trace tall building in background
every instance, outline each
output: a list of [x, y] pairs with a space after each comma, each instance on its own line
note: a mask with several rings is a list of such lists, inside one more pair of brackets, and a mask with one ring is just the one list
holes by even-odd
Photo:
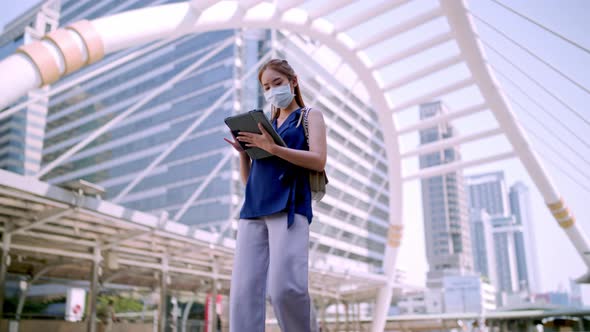
[[508, 203], [508, 193], [504, 179], [504, 173], [500, 171], [496, 172], [482, 174], [469, 176], [466, 179], [469, 207], [472, 209], [483, 209], [491, 216], [501, 215], [502, 216], [510, 214], [510, 207]]
[[[525, 293], [530, 295], [538, 287], [536, 283], [536, 267], [534, 237], [530, 221], [528, 190], [521, 182], [517, 183], [507, 191], [503, 172], [492, 172], [465, 177], [469, 195], [470, 221], [472, 226], [473, 242], [474, 260], [475, 270], [488, 277], [500, 294], [504, 305], [510, 294]], [[495, 265], [494, 270], [490, 269], [491, 264]]]
[[522, 225], [523, 232], [517, 236], [516, 240], [519, 276], [519, 283], [531, 293], [539, 292], [541, 288], [538, 269], [538, 263], [535, 236], [535, 225], [533, 225], [533, 219], [530, 210], [530, 197], [528, 187], [519, 181], [510, 187], [509, 200], [512, 213], [514, 216], [518, 225]]
[[[40, 178], [56, 186], [81, 178], [104, 187], [106, 192], [103, 198], [129, 208], [168, 216], [176, 222], [233, 237], [231, 220], [235, 220], [242, 203], [243, 186], [239, 178], [239, 162], [223, 138], [231, 135], [223, 121], [229, 115], [265, 107], [257, 78], [258, 64], [272, 56], [286, 58], [296, 71], [306, 104], [322, 109], [328, 128], [328, 164], [326, 170], [331, 176], [327, 194], [314, 208], [314, 220], [311, 226], [310, 260], [314, 266], [375, 272], [381, 271], [389, 224], [389, 194], [388, 169], [383, 136], [376, 112], [372, 109], [364, 88], [348, 65], [337, 66], [348, 75], [335, 75], [332, 53], [302, 35], [265, 30], [237, 29], [187, 35], [176, 39], [160, 41], [110, 54], [105, 59], [61, 80], [51, 87], [47, 101], [47, 114], [42, 116], [43, 123], [30, 118], [16, 119], [26, 125], [43, 127], [39, 133], [19, 132], [20, 136], [40, 139], [41, 167], [46, 166], [96, 130], [129, 109], [136, 108], [135, 112], [107, 130], [88, 145]], [[58, 11], [59, 27], [83, 19], [91, 19], [158, 4], [172, 3], [178, 1], [146, 0], [93, 1], [89, 0], [63, 0]], [[25, 31], [35, 24], [33, 18], [41, 8], [35, 7], [10, 23], [0, 37], [1, 56], [10, 55], [26, 38]], [[28, 147], [13, 154], [15, 158], [21, 158], [34, 148]], [[194, 122], [197, 126], [181, 141], [176, 141]], [[154, 91], [174, 79], [174, 85], [151, 96]], [[183, 71], [204, 58], [203, 63], [181, 77]], [[170, 153], [159, 159], [168, 148]], [[9, 159], [2, 155], [0, 162]]]
[[522, 233], [521, 225], [517, 225], [513, 216], [497, 216], [491, 219], [494, 244], [494, 253], [496, 262], [498, 291], [508, 293], [514, 293], [520, 290], [516, 244], [516, 235]]
[[[468, 215], [463, 178], [461, 171], [456, 171], [440, 176], [436, 176], [421, 180], [426, 251], [429, 268], [427, 279], [428, 288], [441, 288], [444, 275], [462, 275], [473, 271], [473, 262]], [[426, 154], [420, 156], [419, 163], [421, 169], [437, 166], [461, 160], [459, 149], [455, 146], [444, 150]], [[448, 124], [440, 124], [435, 127], [420, 130], [420, 144], [424, 145], [446, 139], [454, 136], [454, 128]], [[448, 112], [440, 101], [420, 105], [420, 116], [421, 120]]]
[[488, 213], [482, 209], [470, 209], [470, 223], [472, 247], [474, 260], [474, 270], [487, 280], [492, 285], [499, 290], [497, 271], [498, 273], [494, 245], [494, 240], [492, 220]]
[[[503, 250], [497, 251], [498, 238], [506, 239], [502, 236], [494, 234], [494, 219], [507, 216], [509, 212], [509, 206], [507, 198], [508, 192], [505, 184], [503, 172], [492, 172], [481, 174], [466, 176], [466, 190], [468, 194], [468, 202], [470, 213], [470, 218], [474, 263], [475, 270], [489, 279], [492, 285], [499, 291], [512, 290], [510, 262], [515, 261], [514, 250], [507, 252], [508, 247], [502, 246]], [[509, 263], [505, 267], [504, 263]], [[496, 256], [501, 253], [500, 257]]]

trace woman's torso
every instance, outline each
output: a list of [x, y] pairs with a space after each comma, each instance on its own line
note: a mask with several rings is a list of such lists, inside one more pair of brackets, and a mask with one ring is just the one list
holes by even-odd
[[[288, 226], [292, 224], [294, 213], [302, 214], [308, 218], [310, 224], [312, 219], [311, 200], [311, 194], [309, 184], [309, 174], [306, 169], [295, 165], [275, 156], [253, 160], [245, 191], [245, 200], [240, 215], [241, 219], [251, 219], [269, 215], [280, 212], [288, 212], [289, 217]], [[285, 143], [287, 147], [300, 150], [309, 150], [302, 122], [298, 125], [302, 110], [301, 108], [292, 112], [277, 129], [276, 118], [273, 122], [273, 126]]]

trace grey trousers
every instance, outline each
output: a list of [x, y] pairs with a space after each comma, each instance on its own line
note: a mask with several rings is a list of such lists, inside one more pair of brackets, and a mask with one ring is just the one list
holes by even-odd
[[296, 214], [293, 225], [287, 230], [287, 213], [280, 213], [254, 220], [242, 219], [238, 222], [237, 240], [230, 289], [229, 328], [230, 332], [265, 332], [265, 304], [267, 292], [271, 299], [272, 306], [282, 332], [310, 332], [310, 298], [308, 290], [309, 225], [306, 217]]

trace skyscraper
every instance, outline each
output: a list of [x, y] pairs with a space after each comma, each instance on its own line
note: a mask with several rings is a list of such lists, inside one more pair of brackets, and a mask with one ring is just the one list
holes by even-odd
[[496, 172], [482, 174], [469, 176], [465, 179], [468, 187], [468, 197], [469, 207], [475, 209], [483, 209], [491, 216], [500, 215], [504, 216], [510, 214], [510, 209], [507, 198], [508, 194], [504, 179], [504, 173], [500, 171]]
[[[528, 197], [528, 189], [520, 182], [511, 187], [509, 193], [506, 187], [503, 171], [466, 176], [467, 191], [469, 192], [470, 220], [472, 227], [472, 232], [478, 240], [473, 242], [474, 262], [477, 271], [484, 275], [488, 275], [498, 291], [508, 294], [516, 292], [528, 291], [529, 293], [536, 288], [536, 273], [532, 272], [531, 268], [537, 269], [534, 257], [535, 249], [532, 228], [529, 224], [530, 220]], [[494, 262], [496, 271], [490, 271], [488, 262]], [[492, 239], [491, 249], [486, 239]]]
[[516, 246], [516, 235], [522, 233], [520, 225], [517, 225], [513, 216], [497, 216], [491, 219], [494, 244], [494, 252], [497, 270], [498, 284], [497, 290], [501, 292], [510, 293], [518, 292], [520, 288], [518, 269], [518, 262]]
[[474, 261], [474, 270], [479, 273], [484, 277], [497, 289], [499, 288], [498, 282], [496, 256], [494, 249], [494, 236], [492, 230], [492, 220], [488, 213], [482, 209], [470, 209], [470, 220], [471, 236]]
[[530, 200], [528, 187], [523, 183], [519, 181], [512, 185], [510, 188], [509, 198], [511, 210], [515, 218], [518, 225], [522, 225], [522, 233], [517, 235], [515, 240], [517, 248], [516, 249], [518, 262], [519, 278], [519, 283], [531, 293], [539, 292], [541, 288], [538, 273], [538, 262], [536, 254], [537, 253], [535, 241], [535, 229], [530, 211]]
[[[460, 275], [473, 271], [473, 263], [470, 234], [462, 173], [458, 171], [421, 180], [426, 250], [429, 267], [427, 282], [428, 287], [436, 288], [442, 286], [442, 278], [449, 274]], [[419, 160], [420, 168], [427, 168], [460, 160], [460, 152], [455, 146], [441, 151], [421, 155]], [[435, 127], [425, 129], [420, 131], [420, 144], [424, 145], [452, 137], [454, 133], [453, 127], [448, 124], [440, 124]], [[420, 105], [420, 118], [423, 119], [439, 115], [447, 112], [443, 104], [439, 101]]]

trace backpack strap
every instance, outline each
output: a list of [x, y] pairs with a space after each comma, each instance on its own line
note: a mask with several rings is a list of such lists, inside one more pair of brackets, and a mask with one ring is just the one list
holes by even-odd
[[309, 111], [311, 111], [311, 108], [309, 107], [304, 107], [301, 114], [300, 118], [300, 122], [302, 117], [303, 121], [303, 125], [307, 143], [309, 147], [309, 123], [308, 119]]

